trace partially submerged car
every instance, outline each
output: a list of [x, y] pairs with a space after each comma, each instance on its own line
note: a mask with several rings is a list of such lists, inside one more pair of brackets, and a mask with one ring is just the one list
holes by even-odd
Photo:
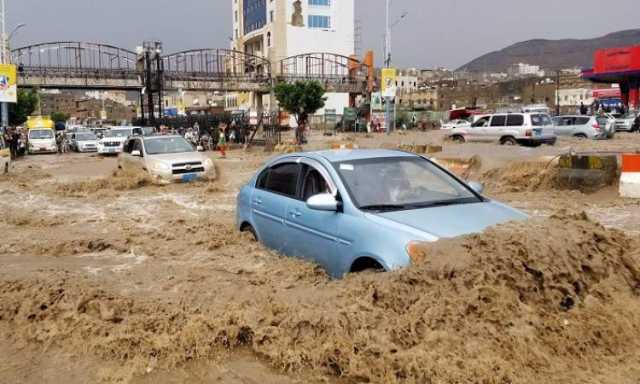
[[554, 129], [554, 133], [558, 136], [569, 136], [578, 138], [601, 139], [609, 139], [614, 137], [615, 133], [614, 124], [614, 120], [607, 117], [586, 116], [578, 115], [566, 115], [553, 117]]
[[27, 137], [27, 150], [28, 154], [45, 153], [57, 153], [58, 149], [56, 141], [56, 134], [54, 130], [49, 128], [32, 128], [34, 129], [29, 129]]
[[105, 131], [102, 138], [97, 141], [97, 150], [98, 154], [115, 155], [122, 152], [124, 143], [129, 137], [136, 135], [142, 135], [143, 131], [141, 127], [123, 126], [119, 126], [115, 127], [111, 127], [109, 130]]
[[157, 183], [179, 182], [178, 181], [186, 182], [202, 178], [215, 178], [216, 174], [212, 159], [194, 148], [181, 136], [135, 136], [128, 139], [123, 146], [123, 152], [119, 155], [118, 164], [119, 168], [148, 172]]
[[70, 145], [71, 149], [78, 152], [97, 152], [97, 144], [98, 138], [93, 132], [89, 131], [78, 131], [71, 134]]
[[616, 118], [615, 121], [615, 131], [623, 131], [632, 132], [640, 130], [640, 114], [634, 111], [630, 111], [625, 114]]
[[452, 129], [449, 134], [449, 138], [454, 141], [459, 143], [470, 142], [497, 142], [503, 145], [514, 145], [539, 146], [543, 144], [555, 145], [557, 138], [553, 131], [553, 124], [549, 115], [542, 113], [501, 113], [481, 116], [472, 124], [467, 127], [460, 127]]
[[264, 245], [286, 255], [312, 260], [326, 269], [331, 276], [339, 278], [348, 273], [368, 269], [393, 270], [407, 266], [421, 259], [420, 245], [441, 239], [479, 232], [491, 226], [509, 221], [527, 219], [525, 214], [481, 195], [482, 187], [476, 183], [467, 184], [429, 159], [405, 152], [386, 150], [355, 150], [351, 151], [326, 151], [285, 155], [270, 162], [258, 172], [240, 192], [237, 199], [237, 225], [239, 230], [251, 232]]
[[449, 130], [454, 129], [460, 127], [470, 127], [471, 123], [470, 121], [463, 119], [456, 119], [447, 122], [443, 122], [442, 121], [440, 130]]

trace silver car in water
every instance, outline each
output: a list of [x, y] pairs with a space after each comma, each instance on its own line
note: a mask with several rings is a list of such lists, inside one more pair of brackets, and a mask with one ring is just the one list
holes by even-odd
[[124, 169], [140, 170], [149, 173], [157, 183], [187, 182], [203, 178], [213, 179], [217, 176], [212, 159], [202, 152], [196, 150], [181, 136], [135, 136], [128, 139], [123, 146], [123, 152], [119, 155], [118, 162], [119, 168]]
[[565, 115], [553, 117], [554, 133], [558, 136], [567, 136], [587, 139], [606, 139], [613, 138], [615, 133], [614, 120], [607, 117], [602, 117], [578, 115]]

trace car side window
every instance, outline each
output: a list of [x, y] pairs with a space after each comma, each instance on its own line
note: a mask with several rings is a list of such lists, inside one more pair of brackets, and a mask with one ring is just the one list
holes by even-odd
[[506, 122], [507, 119], [505, 115], [496, 115], [492, 117], [491, 124], [492, 127], [501, 127], [505, 126]]
[[273, 166], [269, 169], [268, 176], [266, 180], [264, 190], [293, 198], [297, 198], [297, 193], [300, 169], [300, 165], [297, 163], [284, 163]]
[[589, 117], [580, 117], [576, 119], [576, 125], [583, 125], [588, 124], [588, 123], [590, 119]]
[[488, 116], [477, 120], [473, 125], [472, 123], [472, 127], [484, 127], [488, 126], [489, 120], [490, 120], [490, 116]]
[[516, 126], [523, 126], [524, 124], [524, 119], [523, 115], [519, 114], [511, 114], [507, 116], [507, 120], [506, 125], [511, 127]]
[[318, 170], [310, 166], [304, 165], [303, 172], [304, 176], [302, 186], [302, 197], [303, 201], [307, 201], [311, 197], [316, 195], [331, 192], [328, 184], [324, 178]]

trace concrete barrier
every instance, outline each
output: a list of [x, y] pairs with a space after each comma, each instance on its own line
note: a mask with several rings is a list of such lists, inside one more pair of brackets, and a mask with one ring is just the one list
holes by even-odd
[[405, 151], [414, 153], [419, 154], [433, 154], [437, 153], [442, 152], [442, 146], [433, 145], [427, 144], [399, 144], [398, 149]]
[[588, 192], [597, 190], [604, 187], [614, 185], [618, 177], [618, 160], [616, 155], [584, 155], [576, 154], [574, 155], [564, 155], [559, 158], [558, 165], [559, 170], [558, 175], [560, 184], [571, 189], [576, 189]]
[[640, 198], [640, 154], [623, 154], [619, 187], [619, 192], [621, 197], [630, 198]]

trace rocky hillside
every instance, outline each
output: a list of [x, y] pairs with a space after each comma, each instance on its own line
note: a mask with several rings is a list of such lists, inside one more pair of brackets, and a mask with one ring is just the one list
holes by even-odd
[[475, 59], [461, 67], [460, 70], [495, 72], [504, 72], [512, 64], [521, 62], [531, 64], [540, 65], [544, 68], [551, 70], [574, 67], [591, 67], [593, 54], [596, 49], [640, 44], [640, 28], [612, 33], [602, 37], [591, 39], [574, 39], [552, 40], [538, 39], [517, 43], [501, 50], [489, 53]]

